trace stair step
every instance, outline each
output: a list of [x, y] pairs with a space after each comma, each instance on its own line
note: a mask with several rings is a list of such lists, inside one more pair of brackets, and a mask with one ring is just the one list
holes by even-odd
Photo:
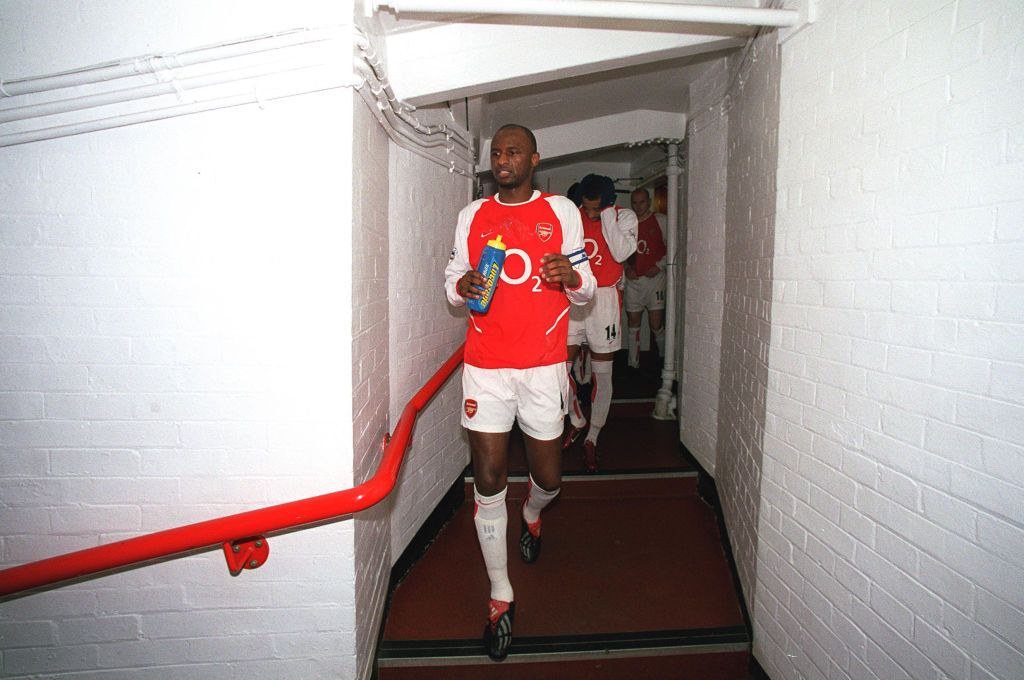
[[[714, 641], [733, 645], [718, 650], [731, 653], [747, 646], [743, 617], [733, 585], [713, 511], [692, 492], [692, 478], [669, 477], [664, 479], [571, 481], [565, 484], [562, 497], [545, 511], [543, 554], [538, 562], [529, 566], [518, 559], [519, 507], [526, 486], [520, 482], [510, 488], [508, 541], [509, 571], [517, 599], [514, 651], [526, 653], [524, 645], [547, 640], [549, 650], [572, 642], [577, 648], [588, 640], [595, 647], [589, 653], [607, 654], [624, 650], [612, 643], [632, 640], [633, 653], [661, 649], [679, 653], [682, 639], [693, 641], [700, 631], [724, 631], [730, 637]], [[483, 656], [479, 640], [489, 588], [478, 547], [470, 502], [465, 503], [437, 537], [427, 553], [395, 590], [380, 650], [382, 667], [390, 659], [412, 663], [414, 649], [425, 655], [423, 661], [434, 666], [438, 648], [466, 649], [455, 657]], [[644, 647], [639, 640], [657, 641]]]
[[[697, 473], [680, 451], [678, 423], [652, 420], [653, 400], [615, 404], [599, 440], [600, 470], [588, 475], [582, 465], [582, 440], [563, 453], [561, 494], [543, 514], [543, 551], [537, 563], [527, 566], [519, 557], [520, 508], [527, 491], [526, 458], [521, 435], [516, 429], [510, 441], [507, 539], [509, 576], [517, 597], [513, 647], [504, 663], [494, 663], [484, 655], [481, 638], [490, 588], [473, 524], [472, 477], [466, 477], [464, 501], [392, 594], [377, 659], [380, 680], [487, 679], [610, 680], [624, 678], [679, 678], [685, 680], [746, 680], [750, 658], [750, 640], [714, 511], [697, 495]], [[638, 373], [623, 371], [620, 381], [637, 383]], [[629, 397], [652, 395], [644, 387]]]
[[594, 658], [567, 658], [556, 660], [534, 660], [511, 653], [504, 662], [494, 663], [484, 657], [480, 663], [472, 662], [458, 665], [418, 666], [405, 666], [380, 663], [379, 680], [523, 680], [571, 680], [575, 678], [590, 680], [621, 680], [625, 678], [671, 678], [675, 680], [744, 680], [748, 677], [749, 651], [720, 652], [694, 652], [689, 654], [662, 654], [617, 656], [610, 654]]
[[[595, 475], [563, 476], [561, 490], [558, 498], [560, 502], [571, 499], [585, 499], [604, 498], [617, 499], [634, 498], [679, 497], [695, 494], [697, 489], [697, 474], [689, 472], [676, 473], [643, 473], [599, 476]], [[525, 498], [528, 486], [526, 476], [509, 476], [508, 481], [507, 501], [517, 507]], [[466, 498], [472, 501], [473, 495], [473, 477], [468, 477], [466, 481]]]

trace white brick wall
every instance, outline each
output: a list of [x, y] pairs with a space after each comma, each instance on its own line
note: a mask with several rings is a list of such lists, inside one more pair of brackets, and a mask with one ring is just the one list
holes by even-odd
[[756, 587], [757, 534], [768, 368], [769, 316], [772, 287], [772, 264], [774, 229], [774, 178], [777, 156], [775, 147], [778, 99], [778, 64], [773, 33], [756, 39], [747, 54], [737, 53], [728, 58], [730, 88], [725, 102], [728, 115], [728, 133], [725, 210], [724, 279], [716, 470], [716, 480], [747, 608], [752, 609]]
[[[393, 429], [410, 399], [465, 339], [466, 318], [449, 305], [442, 289], [443, 271], [449, 259], [458, 212], [469, 201], [470, 181], [399, 147], [392, 146], [390, 169], [390, 307], [393, 320], [390, 333], [391, 373], [390, 421]], [[468, 444], [460, 423], [461, 403], [461, 372], [457, 371], [419, 416], [395, 494], [391, 520], [391, 563], [398, 559], [429, 514], [469, 462]]]
[[[360, 97], [356, 99], [353, 128], [353, 211], [352, 258], [353, 276], [352, 324], [353, 418], [356, 480], [360, 482], [373, 477], [381, 458], [383, 437], [389, 430], [388, 416], [390, 363], [388, 339], [392, 319], [389, 315], [390, 269], [388, 239], [388, 192], [382, 188], [387, 182], [389, 162], [389, 143], [386, 135]], [[389, 516], [393, 501], [391, 497], [361, 514], [355, 519], [357, 648], [359, 679], [370, 676], [388, 582], [390, 529]]]
[[755, 611], [755, 653], [773, 678], [1007, 679], [1024, 677], [1024, 474], [1024, 402], [1024, 318], [1019, 305], [1024, 257], [1021, 199], [1024, 177], [1020, 148], [1024, 14], [1016, 1], [848, 2], [821, 0], [820, 20], [782, 45], [781, 108], [772, 330]]
[[[0, 167], [0, 423], [0, 567], [129, 536], [348, 487], [352, 484], [351, 311], [350, 174], [352, 93], [338, 91], [224, 111], [5, 149]], [[271, 557], [262, 568], [231, 578], [219, 550], [163, 563], [0, 604], [0, 672], [5, 678], [71, 676], [84, 678], [351, 677], [356, 673], [353, 523], [349, 521], [271, 538]], [[0, 41], [0, 62], [21, 67], [4, 78], [48, 72], [30, 60], [39, 42], [72, 36], [66, 49], [47, 54], [66, 68], [147, 51], [182, 49], [211, 42], [209, 22], [190, 33], [197, 5], [170, 11], [163, 3], [67, 4], [43, 19], [26, 23]], [[80, 57], [76, 50], [84, 16], [100, 44], [110, 46], [99, 27], [122, 25], [139, 10], [155, 19], [128, 32], [133, 51]], [[217, 40], [238, 37], [233, 25], [219, 25]], [[29, 12], [28, 2], [4, 8]]]
[[682, 370], [680, 385], [680, 440], [697, 459], [708, 473], [715, 477], [718, 422], [720, 362], [721, 358], [725, 245], [726, 154], [728, 122], [722, 103], [728, 81], [727, 59], [716, 60], [690, 87], [691, 117], [687, 133], [687, 185], [685, 312]]

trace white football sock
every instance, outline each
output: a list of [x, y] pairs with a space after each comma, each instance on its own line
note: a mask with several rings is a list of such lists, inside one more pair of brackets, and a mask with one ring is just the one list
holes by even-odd
[[586, 440], [596, 444], [600, 430], [606, 422], [610, 408], [613, 388], [612, 377], [613, 361], [595, 360], [593, 364], [593, 383], [590, 427], [587, 435]]
[[482, 496], [474, 485], [474, 498], [475, 502], [474, 521], [478, 538], [491, 586], [490, 595], [491, 599], [509, 602], [513, 601], [513, 590], [508, 577], [507, 562], [507, 513], [505, 502], [507, 487], [491, 497]]
[[656, 343], [659, 356], [663, 358], [664, 357], [665, 337], [665, 328], [663, 327], [659, 329], [652, 332], [653, 333]]
[[568, 413], [571, 423], [574, 427], [581, 428], [585, 425], [587, 421], [582, 412], [577, 395], [577, 387], [575, 382], [572, 377], [571, 370], [572, 364], [567, 362], [567, 372], [569, 372], [569, 382], [570, 392], [568, 408]]
[[635, 368], [639, 367], [640, 333], [640, 327], [629, 326], [627, 334], [628, 365]]
[[530, 525], [539, 519], [542, 510], [556, 498], [560, 491], [560, 487], [550, 491], [544, 489], [537, 484], [531, 474], [529, 477], [529, 487], [527, 499], [522, 511], [523, 517]]

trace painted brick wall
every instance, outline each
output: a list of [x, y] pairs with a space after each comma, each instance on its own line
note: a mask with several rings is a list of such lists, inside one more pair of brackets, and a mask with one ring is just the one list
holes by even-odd
[[[458, 212], [469, 201], [471, 181], [400, 147], [392, 146], [390, 166], [390, 241], [391, 373], [390, 423], [396, 424], [406, 404], [465, 339], [466, 317], [448, 304], [442, 289], [443, 271], [449, 259]], [[461, 425], [461, 372], [457, 371], [420, 415], [395, 494], [391, 520], [391, 563], [397, 560], [423, 522], [469, 462], [468, 444]]]
[[[3, 149], [0, 168], [0, 563], [3, 567], [146, 532], [344, 488], [352, 484], [351, 375], [351, 92], [335, 91], [86, 135]], [[0, 604], [0, 673], [3, 677], [150, 678], [208, 678], [352, 677], [356, 674], [353, 525], [343, 522], [271, 538], [271, 557], [262, 568], [231, 578], [219, 550], [118, 574]], [[0, 52], [7, 79], [155, 51], [172, 51], [307, 22], [310, 3], [299, 3], [289, 22], [273, 7], [235, 12], [226, 4], [109, 3], [7, 3]]]
[[1024, 14], [1018, 1], [969, 0], [896, 3], [821, 1], [821, 20], [782, 46], [775, 280], [755, 628], [755, 652], [773, 678], [986, 679], [1024, 678], [1024, 402], [1024, 286], [1024, 225], [1022, 130], [1024, 126]]
[[680, 440], [713, 477], [716, 473], [716, 458], [723, 305], [725, 244], [726, 156], [728, 122], [723, 100], [728, 82], [727, 60], [723, 58], [714, 62], [690, 87], [691, 115], [687, 136], [686, 265], [683, 357], [680, 385]]
[[[361, 482], [373, 476], [381, 459], [383, 437], [388, 432], [389, 374], [389, 297], [388, 194], [387, 187], [389, 148], [388, 137], [360, 97], [355, 102], [352, 163], [353, 189], [352, 272], [353, 276], [352, 311], [353, 432], [356, 481]], [[359, 514], [355, 520], [356, 590], [356, 649], [358, 657], [358, 678], [369, 678], [386, 596], [390, 564], [390, 534], [389, 517], [393, 500], [389, 497], [373, 508]]]
[[716, 478], [733, 552], [748, 608], [752, 608], [756, 586], [757, 534], [768, 368], [769, 321], [774, 233], [776, 147], [778, 116], [778, 62], [774, 32], [756, 39], [749, 50], [729, 57], [730, 85], [726, 101], [729, 120], [727, 176], [724, 289]]
[[[348, 181], [346, 121], [352, 94], [336, 92], [281, 101], [264, 111], [251, 106], [3, 150], [4, 201], [0, 211], [0, 488], [1, 564], [10, 566], [99, 543], [343, 488], [351, 484], [351, 453], [350, 408], [349, 317], [348, 192], [336, 188]], [[353, 669], [352, 526], [336, 524], [272, 539], [266, 566], [231, 579], [219, 550], [0, 604], [0, 675], [17, 678], [73, 671], [86, 678], [207, 677], [215, 663], [231, 677], [345, 674]]]

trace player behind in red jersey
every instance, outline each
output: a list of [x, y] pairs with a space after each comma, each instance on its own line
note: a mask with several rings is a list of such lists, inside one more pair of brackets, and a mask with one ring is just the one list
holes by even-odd
[[665, 270], [667, 257], [666, 238], [666, 219], [663, 214], [651, 212], [650, 196], [646, 189], [637, 189], [631, 193], [631, 204], [638, 220], [637, 246], [636, 255], [626, 263], [624, 299], [628, 328], [627, 342], [629, 367], [639, 368], [640, 329], [643, 310], [647, 308], [649, 325], [659, 353], [664, 353], [664, 312], [666, 301], [666, 277]]
[[486, 279], [473, 268], [487, 242], [499, 235], [507, 246], [503, 271], [487, 313], [469, 312], [462, 385], [464, 397], [462, 423], [468, 433], [473, 468], [475, 509], [474, 520], [490, 583], [489, 611], [483, 637], [488, 656], [497, 661], [505, 658], [511, 645], [515, 595], [508, 577], [506, 546], [507, 513], [505, 504], [509, 439], [513, 422], [518, 420], [525, 442], [530, 478], [527, 496], [521, 511], [520, 555], [529, 564], [538, 558], [541, 545], [541, 510], [557, 497], [561, 482], [561, 439], [569, 387], [565, 369], [569, 307], [589, 302], [596, 286], [583, 246], [583, 232], [578, 209], [569, 199], [532, 190], [532, 175], [540, 159], [532, 131], [520, 125], [504, 125], [493, 135], [490, 151], [491, 170], [498, 185], [498, 195], [472, 202], [459, 215], [452, 255], [444, 274], [447, 299], [455, 306], [465, 305], [467, 299], [479, 299]]
[[[575, 308], [570, 312], [568, 361], [571, 366], [584, 342], [588, 345], [591, 359], [592, 383], [590, 421], [584, 443], [584, 457], [587, 470], [594, 473], [597, 469], [597, 440], [601, 429], [607, 421], [612, 395], [613, 354], [621, 348], [621, 299], [620, 288], [623, 271], [622, 262], [635, 251], [637, 219], [632, 210], [616, 207], [614, 183], [610, 178], [597, 175], [588, 175], [579, 183], [582, 202], [580, 210], [587, 254], [598, 288], [592, 300], [584, 306]], [[568, 448], [587, 426], [573, 389], [569, 408], [570, 428], [563, 441], [563, 448]]]

